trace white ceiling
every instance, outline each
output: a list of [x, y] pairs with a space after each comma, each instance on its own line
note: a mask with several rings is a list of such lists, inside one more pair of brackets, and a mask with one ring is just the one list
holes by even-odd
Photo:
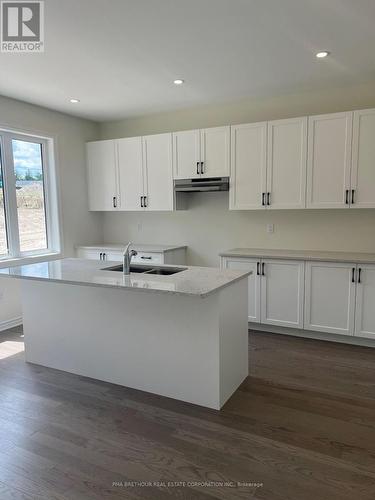
[[[375, 79], [375, 0], [45, 0], [45, 52], [41, 54], [0, 54], [0, 94], [12, 97], [75, 115], [102, 121], [233, 100], [245, 97], [267, 96], [304, 90], [363, 82]], [[323, 60], [315, 59], [315, 52], [324, 49], [331, 51], [331, 56]], [[177, 86], [172, 83], [175, 78], [185, 78], [184, 86]], [[74, 106], [68, 101], [75, 96], [82, 101]]]

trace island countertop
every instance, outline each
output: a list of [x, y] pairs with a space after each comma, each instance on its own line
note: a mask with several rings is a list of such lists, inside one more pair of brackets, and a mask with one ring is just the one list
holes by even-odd
[[19, 279], [51, 282], [85, 286], [92, 286], [151, 292], [169, 293], [182, 295], [204, 297], [216, 292], [229, 285], [248, 276], [251, 272], [204, 267], [190, 266], [160, 266], [164, 268], [177, 267], [185, 269], [178, 273], [165, 276], [140, 273], [132, 273], [124, 277], [123, 272], [109, 271], [104, 269], [120, 264], [116, 262], [104, 262], [84, 259], [68, 258], [58, 260], [0, 269], [0, 276]]

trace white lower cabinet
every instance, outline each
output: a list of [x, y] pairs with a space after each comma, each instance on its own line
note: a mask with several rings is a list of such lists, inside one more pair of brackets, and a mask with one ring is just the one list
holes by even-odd
[[77, 257], [79, 258], [92, 260], [113, 261], [122, 261], [123, 257], [122, 252], [114, 252], [109, 249], [101, 248], [94, 249], [84, 248], [77, 248]]
[[304, 262], [288, 260], [267, 260], [263, 259], [261, 263], [261, 323], [303, 329], [304, 292]]
[[[148, 251], [141, 247], [137, 250], [137, 245], [132, 245], [137, 251], [137, 255], [132, 257], [132, 264], [155, 265], [161, 265], [165, 264], [172, 265], [186, 265], [186, 247], [178, 247], [165, 251], [161, 250], [151, 249]], [[123, 261], [123, 250], [117, 248], [96, 247], [89, 247], [83, 246], [77, 248], [76, 254], [78, 258], [94, 260], [121, 262]]]
[[80, 258], [92, 260], [103, 260], [103, 250], [95, 249], [78, 249], [77, 252], [77, 257]]
[[355, 335], [359, 337], [371, 338], [375, 339], [375, 265], [359, 264], [357, 270], [357, 286], [356, 301], [355, 324]]
[[249, 310], [248, 317], [250, 322], [255, 322], [297, 328], [303, 328], [304, 269], [304, 263], [299, 261], [240, 258], [228, 258], [222, 258], [222, 266], [230, 269], [251, 270], [252, 274], [249, 278]]
[[244, 271], [252, 271], [252, 273], [248, 279], [248, 322], [260, 322], [260, 280], [256, 270], [259, 269], [260, 263], [257, 259], [231, 258], [224, 258], [222, 261], [222, 267], [229, 269]]
[[305, 329], [310, 330], [345, 335], [353, 335], [354, 331], [355, 307], [356, 277], [356, 264], [346, 263], [306, 262], [305, 305], [305, 320], [304, 325]]
[[322, 262], [279, 259], [268, 259], [244, 257], [221, 257], [222, 268], [253, 271], [249, 278], [248, 317], [249, 322], [284, 327], [291, 329], [300, 329], [335, 334], [375, 339], [375, 264], [362, 264], [335, 262]]

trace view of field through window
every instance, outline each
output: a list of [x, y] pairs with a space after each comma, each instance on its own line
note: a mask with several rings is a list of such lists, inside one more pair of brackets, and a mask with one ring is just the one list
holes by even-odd
[[16, 189], [18, 216], [20, 247], [21, 252], [45, 249], [47, 248], [46, 219], [45, 214], [43, 169], [42, 148], [41, 144], [12, 139], [12, 145], [14, 166], [16, 181]]

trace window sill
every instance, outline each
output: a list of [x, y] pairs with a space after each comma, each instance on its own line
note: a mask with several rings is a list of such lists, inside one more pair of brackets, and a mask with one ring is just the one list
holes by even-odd
[[0, 269], [3, 268], [18, 266], [46, 261], [52, 261], [57, 259], [62, 258], [62, 254], [59, 252], [48, 252], [48, 253], [31, 256], [20, 257], [16, 258], [11, 257], [9, 258], [0, 259]]

